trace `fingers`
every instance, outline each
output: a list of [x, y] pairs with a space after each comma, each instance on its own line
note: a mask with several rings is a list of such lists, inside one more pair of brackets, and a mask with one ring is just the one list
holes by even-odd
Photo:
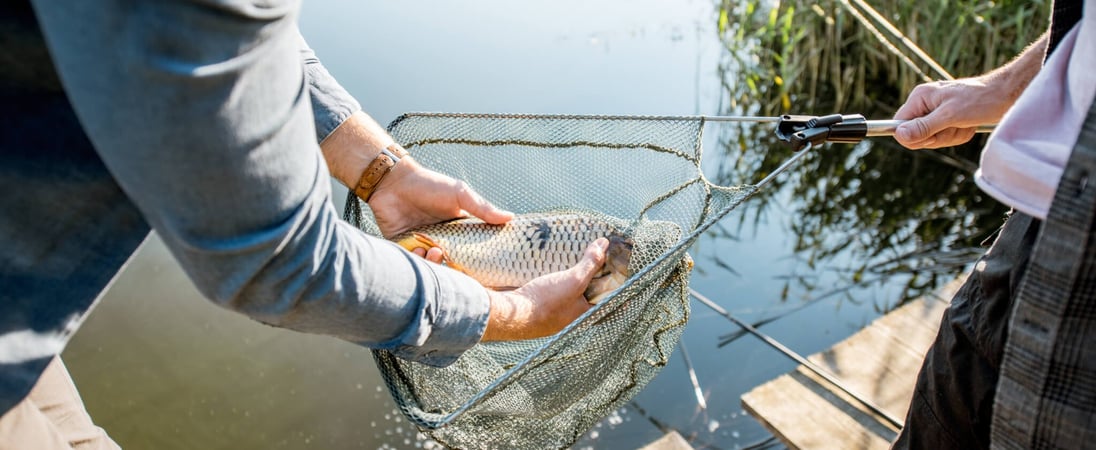
[[940, 101], [938, 94], [942, 84], [937, 82], [919, 85], [912, 90], [907, 100], [898, 110], [893, 117], [897, 120], [907, 121], [896, 128], [894, 138], [902, 145], [910, 149], [933, 148], [937, 143], [938, 139], [936, 134], [949, 127], [948, 121], [944, 119], [938, 109]]
[[933, 89], [925, 85], [919, 85], [912, 90], [907, 100], [894, 115], [894, 119], [907, 121], [896, 128], [894, 138], [902, 145], [911, 149], [923, 148], [934, 143], [932, 137], [931, 126], [934, 122], [930, 118], [935, 106], [929, 104], [929, 92]]
[[527, 339], [548, 336], [557, 333], [592, 307], [583, 296], [584, 289], [605, 261], [609, 240], [602, 238], [590, 243], [579, 263], [565, 271], [551, 273], [534, 279], [516, 290], [505, 293], [490, 291], [491, 309], [488, 326], [483, 336], [483, 341], [500, 340]]
[[897, 111], [893, 118], [897, 120], [911, 120], [926, 115], [936, 108], [931, 99], [933, 93], [938, 87], [940, 83], [929, 83], [916, 86], [910, 93], [906, 101]]
[[585, 251], [582, 260], [575, 266], [569, 270], [575, 271], [578, 278], [582, 280], [581, 287], [582, 288], [589, 284], [593, 277], [601, 268], [605, 262], [606, 258], [606, 251], [610, 242], [605, 238], [599, 238], [589, 245]]
[[423, 257], [429, 261], [440, 264], [445, 254], [445, 253], [441, 248], [437, 247], [433, 247], [426, 251]]
[[969, 98], [972, 92], [977, 90], [978, 83], [959, 81], [936, 82], [919, 85], [912, 90], [907, 100], [894, 115], [894, 119], [907, 121], [896, 127], [894, 137], [897, 142], [910, 149], [940, 148], [958, 145], [970, 140], [975, 133], [975, 128], [967, 128], [973, 123], [981, 123], [977, 118], [971, 115], [971, 108], [966, 106], [971, 102], [963, 100]]
[[895, 138], [899, 143], [908, 148], [914, 149], [923, 148], [932, 148], [938, 141], [936, 134], [947, 128], [945, 122], [938, 119], [935, 114], [931, 113], [928, 115], [910, 120], [898, 126], [895, 133]]
[[507, 222], [515, 216], [512, 212], [502, 210], [496, 207], [474, 191], [461, 181], [457, 199], [460, 208], [470, 214], [490, 224], [502, 224]]
[[[904, 146], [910, 149], [934, 149], [954, 146], [962, 144], [972, 139], [976, 133], [976, 128], [957, 128], [953, 127], [936, 130], [927, 130], [928, 125], [920, 124], [918, 119], [904, 124], [896, 130], [895, 139]], [[908, 130], [902, 129], [908, 125]]]
[[425, 259], [431, 262], [441, 264], [444, 257], [445, 253], [441, 248], [437, 247], [432, 247], [428, 250], [423, 248], [415, 248], [412, 252], [416, 255]]

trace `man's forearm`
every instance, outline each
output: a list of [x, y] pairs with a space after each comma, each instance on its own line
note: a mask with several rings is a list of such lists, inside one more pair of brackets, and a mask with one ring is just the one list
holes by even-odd
[[326, 69], [304, 39], [298, 34], [298, 41], [312, 104], [318, 141], [331, 174], [345, 186], [354, 187], [363, 171], [393, 140], [378, 123], [362, 111], [358, 103]]
[[392, 143], [392, 139], [380, 125], [368, 115], [359, 110], [352, 115], [327, 136], [321, 143], [321, 149], [331, 174], [345, 186], [353, 188], [357, 183], [362, 173], [373, 160], [380, 154], [382, 149], [387, 147]]
[[992, 87], [1011, 104], [1017, 99], [1040, 70], [1042, 65], [1048, 40], [1049, 32], [1046, 32], [1038, 39], [1012, 60], [1008, 63], [980, 77], [986, 85]]

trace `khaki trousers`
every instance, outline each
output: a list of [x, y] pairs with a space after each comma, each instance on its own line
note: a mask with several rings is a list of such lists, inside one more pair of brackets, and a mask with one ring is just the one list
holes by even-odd
[[67, 370], [59, 357], [54, 357], [28, 396], [0, 418], [0, 450], [119, 450], [119, 446], [109, 438], [103, 429], [95, 425], [90, 418]]

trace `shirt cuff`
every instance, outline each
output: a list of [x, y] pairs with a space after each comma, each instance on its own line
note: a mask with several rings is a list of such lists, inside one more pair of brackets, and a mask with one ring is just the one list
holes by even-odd
[[356, 112], [362, 109], [358, 101], [334, 79], [302, 37], [299, 37], [300, 50], [313, 111], [317, 142], [321, 142], [341, 124]]
[[452, 364], [467, 350], [479, 342], [486, 328], [490, 310], [490, 301], [484, 287], [474, 280], [456, 271], [429, 263], [416, 256], [410, 256], [413, 260], [412, 264], [423, 266], [417, 271], [421, 276], [421, 301], [426, 302], [417, 318], [393, 344], [386, 349], [398, 357], [437, 367], [443, 367]]

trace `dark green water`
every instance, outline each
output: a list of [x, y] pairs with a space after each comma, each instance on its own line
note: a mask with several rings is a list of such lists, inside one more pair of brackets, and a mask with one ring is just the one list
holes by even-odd
[[[752, 63], [764, 67], [748, 39], [726, 47], [716, 31], [718, 15], [709, 1], [551, 1], [359, 2], [329, 0], [306, 3], [301, 23], [303, 32], [328, 67], [382, 124], [407, 111], [686, 115], [697, 114], [783, 113], [754, 106], [771, 103], [743, 87]], [[132, 449], [433, 448], [395, 409], [366, 350], [338, 340], [270, 328], [217, 308], [201, 298], [155, 237], [145, 244], [77, 335], [64, 355], [93, 416], [123, 447]], [[887, 139], [854, 146], [826, 146], [729, 216], [695, 244], [692, 286], [747, 321], [781, 317], [761, 329], [804, 355], [828, 348], [904, 300], [948, 281], [976, 256], [972, 248], [1000, 222], [1001, 207], [978, 195], [966, 173], [976, 152], [948, 152], [947, 158], [901, 150]], [[766, 440], [770, 435], [739, 407], [741, 394], [793, 368], [795, 364], [750, 336], [719, 345], [737, 327], [696, 302], [683, 340], [708, 408], [699, 408], [680, 349], [666, 368], [632, 404], [601, 421], [575, 447], [625, 449], [640, 447], [664, 434], [658, 425], [676, 429], [698, 448], [737, 448]], [[771, 125], [713, 125], [706, 129], [704, 171], [717, 184], [752, 182], [789, 156], [789, 151], [773, 140]], [[862, 111], [832, 111], [832, 93], [794, 94], [794, 114], [863, 113], [873, 118], [888, 118], [900, 96], [883, 88]]]

